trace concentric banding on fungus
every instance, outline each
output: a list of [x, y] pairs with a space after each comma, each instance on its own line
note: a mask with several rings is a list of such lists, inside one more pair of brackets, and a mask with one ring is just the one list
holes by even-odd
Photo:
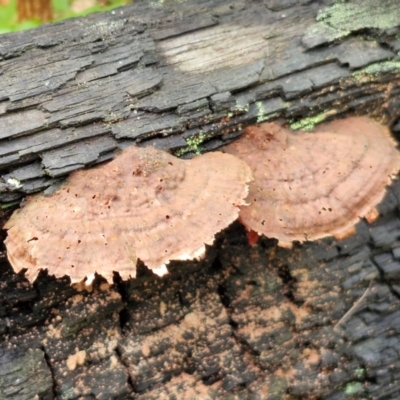
[[73, 173], [63, 185], [51, 196], [37, 195], [28, 197], [24, 206], [15, 212], [5, 226], [8, 231], [6, 242], [9, 260], [17, 272], [23, 268], [27, 269], [26, 276], [33, 282], [41, 268], [58, 277], [69, 275], [74, 283], [87, 277], [90, 282], [96, 272], [111, 281], [114, 271], [118, 271], [122, 278], [135, 277], [137, 259], [141, 260], [160, 277], [168, 272], [166, 266], [170, 260], [186, 260], [200, 257], [205, 252], [205, 245], [213, 243], [215, 234], [237, 219], [240, 205], [244, 205], [248, 190], [247, 184], [252, 178], [249, 166], [233, 156], [217, 152], [207, 154], [185, 161], [155, 149], [130, 147], [111, 162], [94, 168]]
[[275, 123], [266, 123], [246, 128], [244, 136], [236, 142], [223, 148], [224, 152], [234, 155], [247, 162], [254, 174], [254, 182], [250, 184], [248, 200], [249, 206], [242, 207], [239, 218], [247, 228], [265, 236], [278, 239], [281, 245], [290, 246], [293, 241], [313, 240], [332, 235], [338, 238], [343, 238], [354, 232], [354, 225], [363, 217], [368, 217], [374, 214], [374, 207], [383, 199], [387, 186], [400, 169], [400, 155], [387, 128], [366, 117], [352, 117], [319, 125], [314, 132], [291, 131]]

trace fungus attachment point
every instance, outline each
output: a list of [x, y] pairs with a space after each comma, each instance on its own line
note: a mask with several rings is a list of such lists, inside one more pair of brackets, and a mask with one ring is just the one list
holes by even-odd
[[246, 128], [244, 137], [225, 147], [223, 151], [236, 156], [247, 162], [254, 174], [254, 182], [250, 184], [248, 200], [249, 206], [242, 207], [239, 218], [248, 229], [272, 238], [277, 238], [281, 246], [290, 246], [293, 241], [313, 240], [332, 235], [341, 239], [354, 233], [354, 225], [364, 216], [369, 222], [377, 218], [376, 205], [382, 200], [391, 178], [400, 171], [400, 154], [397, 150], [387, 128], [366, 117], [353, 117], [322, 124], [313, 132], [294, 132], [274, 123], [267, 123]]
[[237, 219], [240, 205], [244, 205], [248, 190], [247, 182], [252, 180], [251, 170], [244, 162], [230, 155], [216, 152], [207, 154], [185, 161], [153, 148], [142, 148], [130, 147], [110, 163], [92, 169], [75, 172], [52, 196], [37, 195], [28, 197], [24, 206], [15, 212], [5, 226], [8, 231], [6, 242], [9, 260], [16, 271], [26, 268], [28, 280], [34, 281], [40, 269], [46, 269], [57, 277], [70, 275], [72, 282], [78, 282], [87, 277], [90, 282], [97, 273], [112, 281], [113, 271], [118, 271], [123, 279], [135, 277], [137, 259], [141, 260], [158, 275], [162, 276], [168, 272], [166, 266], [170, 260], [186, 260], [200, 257], [205, 252], [205, 244], [212, 244], [215, 234]]

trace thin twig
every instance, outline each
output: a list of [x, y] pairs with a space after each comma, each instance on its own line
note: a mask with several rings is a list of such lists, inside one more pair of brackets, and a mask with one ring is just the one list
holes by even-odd
[[340, 327], [350, 319], [358, 310], [364, 301], [371, 290], [372, 282], [373, 282], [371, 279], [369, 286], [365, 291], [363, 294], [354, 304], [345, 314], [336, 324], [333, 329], [335, 330], [333, 331], [338, 331]]

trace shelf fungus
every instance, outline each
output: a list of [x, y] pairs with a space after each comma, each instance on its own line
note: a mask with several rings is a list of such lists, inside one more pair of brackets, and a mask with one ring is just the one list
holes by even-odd
[[290, 247], [293, 241], [301, 241], [314, 240], [331, 235], [340, 240], [355, 232], [354, 226], [363, 216], [371, 223], [378, 215], [375, 207], [384, 197], [387, 186], [400, 169], [400, 154], [395, 147], [395, 142], [390, 135], [388, 129], [365, 117], [352, 117], [323, 124], [317, 127], [314, 132], [294, 132], [275, 123], [266, 123], [246, 128], [244, 136], [236, 142], [225, 147], [223, 151], [236, 156], [248, 163], [254, 174], [254, 180], [251, 184], [247, 202], [251, 205], [242, 207], [239, 218], [249, 231], [249, 240], [254, 242], [257, 235], [263, 234], [268, 237], [278, 239], [281, 246]]
[[28, 197], [23, 207], [15, 212], [5, 226], [8, 231], [6, 242], [9, 259], [15, 270], [27, 269], [26, 276], [33, 282], [41, 268], [58, 277], [69, 275], [72, 282], [80, 282], [86, 277], [90, 283], [96, 272], [110, 281], [115, 270], [124, 278], [135, 277], [137, 259], [141, 260], [155, 273], [161, 276], [167, 273], [166, 265], [171, 260], [186, 260], [200, 257], [205, 252], [205, 244], [212, 244], [215, 234], [237, 219], [240, 205], [244, 205], [248, 190], [247, 182], [252, 180], [251, 171], [245, 163], [230, 155], [216, 152], [207, 154], [185, 161], [155, 149], [130, 147], [108, 164], [73, 173], [61, 187], [50, 196], [36, 195]]

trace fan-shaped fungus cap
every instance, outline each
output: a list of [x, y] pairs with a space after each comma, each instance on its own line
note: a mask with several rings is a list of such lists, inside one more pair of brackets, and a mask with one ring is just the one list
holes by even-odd
[[185, 260], [199, 257], [205, 252], [205, 244], [212, 244], [215, 233], [223, 229], [236, 219], [248, 193], [247, 183], [252, 179], [251, 171], [245, 163], [230, 155], [219, 153], [210, 153], [185, 161], [155, 149], [130, 147], [110, 163], [88, 170], [83, 170], [73, 173], [62, 187], [51, 196], [37, 195], [29, 197], [24, 206], [15, 212], [5, 226], [8, 231], [6, 242], [9, 259], [15, 270], [27, 269], [26, 275], [32, 282], [42, 267], [58, 277], [69, 275], [74, 283], [88, 277], [89, 283], [97, 272], [107, 279], [112, 278], [112, 271], [118, 271], [123, 279], [136, 276], [136, 263], [139, 258], [160, 277], [167, 273], [166, 264], [171, 260]]
[[237, 156], [248, 163], [254, 174], [254, 182], [250, 184], [250, 189], [247, 201], [250, 205], [241, 209], [239, 218], [247, 228], [261, 234], [278, 239], [281, 246], [290, 246], [293, 241], [313, 240], [332, 235], [339, 239], [345, 237], [354, 232], [354, 226], [361, 217], [367, 217], [384, 196], [386, 186], [400, 168], [400, 154], [395, 147], [395, 143], [386, 128], [366, 117], [352, 117], [323, 124], [317, 127], [314, 133], [296, 132], [286, 129], [275, 123], [267, 123], [246, 128], [244, 137], [225, 147], [223, 151]]

